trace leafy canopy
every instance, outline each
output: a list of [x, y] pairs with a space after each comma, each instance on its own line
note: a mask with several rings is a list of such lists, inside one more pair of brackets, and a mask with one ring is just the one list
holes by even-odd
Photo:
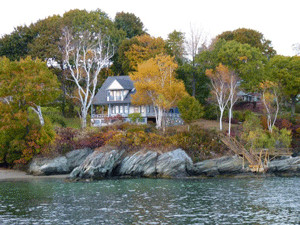
[[177, 65], [170, 56], [160, 54], [154, 58], [152, 58], [138, 65], [138, 70], [130, 75], [130, 78], [134, 81], [134, 85], [136, 89], [136, 94], [132, 96], [132, 103], [138, 105], [152, 105], [165, 109], [169, 109], [177, 105], [177, 101], [183, 97], [186, 94], [184, 85], [182, 81], [176, 79], [174, 71], [177, 67]]
[[276, 52], [272, 46], [271, 41], [266, 39], [265, 39], [263, 34], [255, 30], [243, 28], [240, 28], [233, 31], [226, 31], [221, 34], [217, 36], [217, 39], [223, 39], [227, 41], [231, 41], [234, 40], [242, 44], [248, 44], [252, 47], [258, 48], [264, 56], [270, 58], [276, 55]]

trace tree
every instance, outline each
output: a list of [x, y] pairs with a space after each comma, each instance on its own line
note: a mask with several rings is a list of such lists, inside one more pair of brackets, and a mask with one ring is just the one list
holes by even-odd
[[272, 133], [277, 117], [279, 110], [279, 103], [277, 89], [278, 87], [276, 83], [269, 81], [265, 81], [260, 84], [260, 88], [262, 89], [262, 100], [264, 104], [266, 110], [267, 116], [267, 125], [270, 133]]
[[[194, 25], [195, 26], [190, 25], [190, 33], [188, 34], [188, 38], [186, 38], [186, 46], [187, 52], [189, 56], [192, 61], [192, 65], [195, 66], [195, 58], [198, 53], [199, 53], [199, 48], [200, 50], [202, 46], [206, 44], [207, 35], [203, 28], [198, 28]], [[194, 96], [195, 98], [196, 92], [196, 74], [193, 73], [192, 80], [192, 96]]]
[[182, 80], [184, 83], [187, 91], [191, 96], [193, 93], [193, 77], [195, 74], [195, 96], [194, 96], [201, 104], [205, 104], [206, 99], [209, 95], [210, 91], [209, 85], [210, 81], [208, 77], [206, 76], [205, 71], [205, 67], [201, 64], [194, 66], [188, 63], [184, 63], [184, 64], [178, 67], [176, 71], [177, 76], [176, 77], [176, 78]]
[[242, 28], [240, 28], [233, 31], [226, 31], [221, 34], [217, 36], [217, 39], [223, 39], [227, 41], [231, 41], [234, 40], [242, 44], [248, 44], [252, 47], [258, 48], [264, 56], [265, 56], [269, 59], [276, 55], [276, 52], [272, 46], [271, 41], [266, 39], [265, 39], [263, 34], [257, 31], [250, 29]]
[[210, 78], [212, 87], [212, 91], [216, 98], [220, 112], [220, 117], [219, 121], [220, 125], [220, 128], [221, 132], [223, 128], [222, 125], [222, 120], [224, 111], [230, 99], [230, 77], [231, 75], [229, 69], [225, 66], [221, 64], [219, 64], [219, 66], [214, 70], [210, 69], [206, 71], [206, 75]]
[[184, 33], [174, 30], [172, 33], [168, 34], [168, 37], [166, 41], [166, 45], [167, 53], [172, 56], [174, 56], [176, 61], [178, 65], [182, 65], [184, 63], [186, 54], [185, 47], [184, 45], [185, 41]]
[[264, 67], [267, 62], [267, 60], [258, 49], [251, 46], [247, 44], [242, 44], [238, 42], [234, 41], [226, 41], [228, 42], [221, 41], [222, 45], [218, 45], [219, 49], [215, 49], [217, 52], [217, 62], [227, 66], [238, 74], [241, 80], [241, 85], [245, 88], [249, 90], [253, 89], [253, 87], [257, 87], [263, 79], [264, 75]]
[[118, 12], [115, 17], [114, 22], [117, 28], [117, 29], [121, 29], [125, 31], [126, 33], [126, 38], [128, 38], [130, 39], [136, 36], [138, 36], [142, 35], [146, 33], [144, 26], [139, 17], [137, 17], [132, 13], [126, 13], [122, 11], [123, 12]]
[[3, 57], [0, 62], [1, 67], [0, 72], [0, 82], [1, 86], [0, 91], [0, 98], [5, 98], [9, 97], [13, 100], [7, 103], [14, 104], [25, 111], [30, 107], [38, 116], [42, 126], [44, 125], [44, 121], [40, 106], [49, 103], [53, 101], [57, 98], [60, 93], [59, 88], [60, 85], [56, 77], [47, 67], [45, 63], [38, 59], [33, 60], [28, 56], [25, 60], [21, 59], [20, 62], [10, 62], [7, 58]]
[[177, 65], [170, 56], [160, 54], [157, 56], [139, 64], [137, 71], [130, 74], [130, 78], [134, 81], [134, 85], [136, 89], [136, 93], [132, 97], [132, 103], [136, 105], [153, 105], [155, 110], [156, 120], [156, 127], [159, 128], [163, 127], [163, 120], [164, 112], [172, 107], [176, 106], [179, 99], [186, 94], [185, 89], [183, 82], [176, 79], [174, 71], [177, 67]]
[[108, 39], [100, 33], [93, 33], [88, 31], [80, 32], [73, 34], [67, 29], [65, 29], [64, 36], [65, 46], [64, 44], [65, 54], [65, 65], [70, 73], [70, 79], [76, 84], [77, 90], [77, 96], [72, 95], [79, 100], [81, 107], [81, 114], [82, 128], [85, 129], [86, 125], [87, 114], [92, 102], [97, 86], [98, 76], [102, 68], [108, 67], [111, 63], [110, 59], [112, 58], [113, 54], [113, 49], [110, 44]]
[[17, 26], [11, 34], [7, 34], [3, 36], [0, 40], [0, 56], [5, 56], [9, 59], [13, 61], [14, 60], [20, 60], [20, 58], [25, 57], [28, 55], [29, 49], [28, 44], [33, 40], [35, 36], [34, 32], [32, 32], [30, 28], [26, 26]]
[[[137, 69], [137, 65], [142, 62], [154, 57], [159, 54], [164, 53], [166, 52], [165, 47], [165, 43], [163, 39], [159, 37], [158, 38], [152, 37], [146, 34], [145, 35], [134, 37], [132, 41], [129, 43], [132, 44], [123, 50], [125, 50], [124, 55], [124, 63], [130, 67], [127, 70], [127, 72], [136, 71]], [[119, 54], [121, 55], [120, 51]]]
[[267, 79], [276, 83], [279, 85], [279, 88], [282, 92], [291, 102], [291, 114], [294, 115], [295, 113], [295, 106], [297, 102], [297, 97], [300, 92], [300, 57], [296, 56], [290, 57], [277, 55], [272, 58], [268, 63], [266, 69], [266, 73]]
[[[11, 164], [16, 163], [26, 163], [47, 144], [54, 139], [55, 133], [51, 126], [50, 122], [44, 119], [42, 115], [40, 106], [48, 104], [55, 100], [59, 94], [59, 83], [55, 75], [47, 68], [46, 63], [38, 59], [33, 60], [29, 57], [21, 60], [12, 62], [5, 57], [0, 59], [0, 144], [0, 162]], [[30, 109], [37, 113], [39, 120], [34, 115]]]
[[191, 123], [192, 122], [195, 120], [200, 119], [204, 114], [204, 108], [194, 97], [187, 95], [182, 98], [182, 99], [178, 101], [177, 105], [182, 118], [184, 122], [188, 124], [188, 130]]

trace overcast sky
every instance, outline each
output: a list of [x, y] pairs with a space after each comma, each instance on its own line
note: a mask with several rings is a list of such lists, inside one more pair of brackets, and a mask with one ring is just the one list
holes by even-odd
[[0, 35], [11, 33], [16, 26], [33, 23], [40, 19], [56, 14], [63, 15], [63, 13], [76, 8], [80, 9], [93, 10], [98, 8], [105, 12], [113, 19], [116, 13], [121, 11], [133, 13], [140, 18], [150, 35], [166, 39], [168, 34], [175, 30], [188, 33], [190, 29], [190, 24], [195, 24], [199, 27], [203, 27], [212, 36], [216, 36], [224, 31], [233, 30], [240, 28], [248, 28], [256, 30], [264, 34], [265, 38], [271, 40], [274, 47], [278, 54], [290, 56], [294, 54], [292, 47], [293, 44], [300, 42], [299, 16], [300, 0], [253, 0], [249, 1], [235, 0], [183, 0], [179, 1], [173, 0], [151, 0], [147, 1], [137, 0], [52, 0], [48, 1], [38, 0], [6, 0], [5, 3], [1, 2], [0, 15], [1, 26], [0, 31]]

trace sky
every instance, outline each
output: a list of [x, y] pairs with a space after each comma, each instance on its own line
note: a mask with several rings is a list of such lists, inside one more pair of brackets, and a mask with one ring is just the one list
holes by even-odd
[[253, 0], [249, 1], [235, 0], [185, 0], [181, 1], [157, 0], [144, 1], [140, 0], [52, 0], [48, 1], [42, 0], [5, 0], [5, 3], [1, 2], [0, 15], [0, 36], [11, 33], [15, 27], [22, 25], [29, 25], [39, 20], [55, 14], [62, 15], [66, 12], [72, 9], [78, 9], [95, 10], [98, 8], [107, 13], [110, 18], [114, 19], [116, 13], [121, 11], [133, 13], [140, 18], [148, 32], [151, 36], [158, 37], [167, 38], [168, 34], [175, 30], [183, 32], [188, 36], [192, 26], [204, 30], [208, 37], [213, 37], [225, 31], [232, 31], [239, 28], [249, 28], [261, 32], [265, 38], [271, 40], [273, 46], [277, 53], [281, 55], [289, 56], [296, 55], [291, 46], [296, 43], [300, 43], [299, 14], [300, 0]]

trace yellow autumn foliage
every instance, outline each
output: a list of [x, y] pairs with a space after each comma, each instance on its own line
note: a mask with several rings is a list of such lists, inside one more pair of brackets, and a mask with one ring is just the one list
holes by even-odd
[[161, 54], [153, 58], [152, 58], [142, 63], [138, 64], [138, 68], [137, 72], [133, 72], [129, 77], [134, 81], [134, 85], [136, 89], [136, 94], [132, 96], [132, 103], [135, 105], [153, 105], [164, 109], [168, 109], [172, 107], [176, 106], [178, 100], [188, 93], [186, 93], [185, 87], [183, 82], [175, 78], [175, 72], [177, 65], [174, 61], [172, 57]]

